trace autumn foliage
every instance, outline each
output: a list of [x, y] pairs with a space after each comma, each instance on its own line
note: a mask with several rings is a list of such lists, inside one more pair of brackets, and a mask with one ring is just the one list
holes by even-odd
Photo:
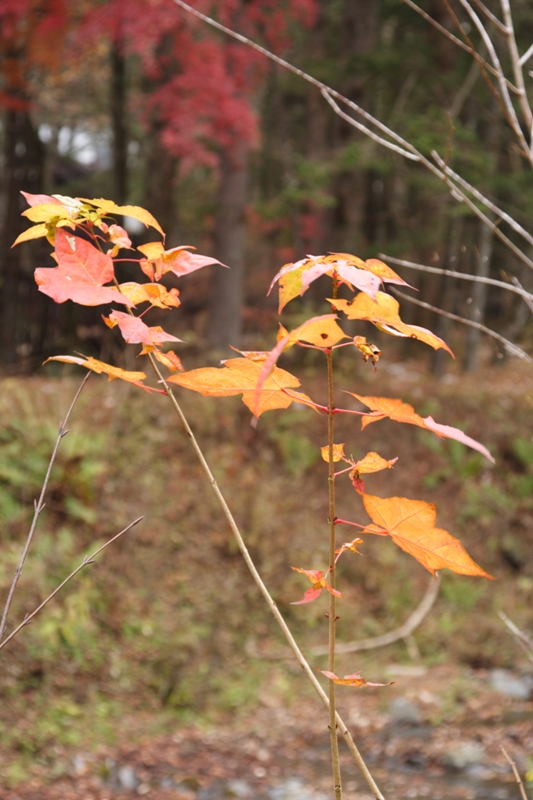
[[[169, 311], [179, 308], [179, 292], [159, 283], [169, 271], [180, 278], [218, 261], [196, 253], [188, 246], [165, 249], [164, 235], [157, 221], [145, 210], [135, 206], [118, 206], [108, 200], [25, 195], [30, 207], [24, 214], [34, 225], [17, 238], [16, 244], [45, 236], [50, 243], [57, 266], [34, 271], [39, 290], [58, 303], [70, 301], [84, 305], [118, 305], [102, 316], [106, 325], [117, 328], [127, 344], [141, 345], [140, 354], [156, 360], [171, 373], [155, 388], [148, 385], [145, 371], [127, 371], [83, 355], [58, 355], [49, 360], [61, 361], [129, 382], [146, 390], [167, 394], [169, 383], [211, 397], [240, 396], [255, 420], [268, 411], [287, 408], [294, 402], [309, 406], [330, 422], [342, 412], [361, 417], [362, 428], [385, 418], [420, 427], [438, 436], [454, 439], [494, 460], [485, 447], [459, 430], [419, 415], [411, 406], [396, 398], [368, 397], [349, 391], [361, 410], [334, 406], [331, 393], [327, 405], [303, 392], [299, 378], [277, 365], [285, 352], [298, 345], [324, 353], [330, 364], [337, 349], [347, 347], [376, 366], [382, 352], [362, 335], [350, 336], [344, 332], [339, 315], [360, 322], [364, 332], [368, 322], [391, 335], [418, 339], [433, 348], [451, 351], [445, 342], [426, 329], [404, 323], [399, 316], [399, 303], [385, 291], [387, 283], [404, 284], [403, 280], [384, 263], [376, 259], [363, 260], [345, 253], [311, 256], [281, 268], [269, 289], [279, 286], [279, 310], [304, 292], [315, 279], [328, 274], [332, 281], [331, 313], [311, 318], [290, 331], [281, 325], [273, 349], [259, 352], [236, 351], [236, 356], [216, 367], [185, 370], [175, 352], [165, 347], [180, 340], [159, 326], [149, 326], [143, 319], [150, 306]], [[360, 520], [333, 519], [335, 526], [356, 526], [359, 536], [334, 550], [335, 559], [324, 569], [291, 567], [311, 582], [299, 604], [315, 601], [324, 591], [335, 598], [343, 598], [334, 581], [338, 559], [359, 553], [367, 535], [387, 536], [433, 575], [445, 568], [459, 574], [489, 578], [488, 574], [472, 560], [460, 542], [447, 531], [436, 526], [436, 509], [432, 503], [400, 497], [380, 498], [366, 492], [364, 480], [375, 472], [397, 468], [397, 458], [387, 459], [372, 451], [355, 458], [345, 453], [345, 445], [330, 440], [320, 451], [335, 484], [344, 474], [361, 499]], [[112, 214], [129, 215], [154, 229], [162, 238], [134, 249], [126, 231], [114, 222]], [[127, 259], [139, 266], [139, 282], [118, 283], [114, 265], [120, 251], [127, 252]], [[330, 670], [323, 673], [333, 682], [353, 686], [372, 686], [357, 674], [339, 678]], [[351, 301], [336, 297], [340, 284], [355, 294]]]

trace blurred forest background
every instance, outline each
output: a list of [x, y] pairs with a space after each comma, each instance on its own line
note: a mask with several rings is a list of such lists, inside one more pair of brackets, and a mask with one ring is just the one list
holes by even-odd
[[[419, 165], [381, 147], [336, 116], [316, 88], [273, 65], [263, 56], [211, 29], [169, 1], [93, 0], [69, 4], [61, 0], [0, 2], [2, 142], [0, 195], [1, 331], [1, 367], [7, 372], [32, 372], [46, 356], [66, 347], [121, 362], [121, 344], [111, 331], [102, 330], [97, 309], [53, 305], [36, 291], [33, 268], [51, 264], [46, 244], [27, 244], [10, 251], [10, 244], [28, 223], [19, 214], [27, 206], [19, 191], [112, 199], [147, 207], [161, 223], [170, 246], [189, 244], [231, 266], [231, 273], [217, 267], [182, 284], [182, 330], [190, 332], [189, 342], [224, 350], [229, 344], [252, 343], [273, 321], [276, 300], [265, 296], [272, 276], [282, 264], [312, 254], [343, 250], [367, 259], [379, 253], [474, 274], [483, 258], [485, 274], [504, 280], [516, 275], [527, 290], [532, 273], [495, 238], [466, 206], [456, 203], [445, 186]], [[395, 130], [427, 156], [433, 148], [455, 169], [527, 227], [533, 201], [529, 166], [520, 155], [500, 108], [471, 57], [400, 0], [256, 0], [244, 2], [218, 0], [197, 5], [335, 88]], [[473, 293], [471, 283], [403, 270], [404, 278], [422, 290], [423, 300], [492, 326], [510, 339], [527, 339], [529, 311], [522, 299], [495, 288]], [[526, 1], [512, 3], [519, 51], [526, 51], [533, 38], [533, 12]], [[457, 345], [466, 370], [477, 367], [477, 335], [462, 330]], [[432, 326], [441, 335], [449, 335], [449, 323], [412, 306], [404, 311], [411, 322]], [[421, 4], [445, 29], [456, 30], [445, 3], [435, 0]], [[125, 220], [137, 244], [153, 235]], [[309, 291], [306, 303], [312, 306], [322, 291]], [[443, 370], [440, 355], [433, 368]]]

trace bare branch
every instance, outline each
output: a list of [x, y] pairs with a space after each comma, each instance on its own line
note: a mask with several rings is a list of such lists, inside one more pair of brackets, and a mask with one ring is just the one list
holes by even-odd
[[[433, 606], [438, 594], [440, 586], [440, 578], [431, 578], [422, 600], [403, 625], [397, 629], [383, 635], [355, 641], [336, 644], [336, 651], [341, 654], [356, 652], [383, 647], [410, 636], [425, 618]], [[317, 656], [326, 655], [328, 651], [326, 646], [312, 648], [311, 653]]]
[[419, 271], [442, 275], [469, 281], [476, 282], [499, 287], [523, 297], [526, 303], [533, 302], [533, 294], [527, 292], [515, 278], [512, 278], [513, 283], [517, 281], [514, 286], [502, 281], [485, 277], [434, 267], [428, 266], [405, 260], [399, 259], [380, 253], [379, 258], [397, 265], [418, 270]]
[[505, 348], [509, 353], [533, 365], [533, 358], [519, 347], [491, 329], [479, 323], [440, 309], [427, 303], [414, 298], [410, 297], [391, 287], [391, 290], [394, 294], [402, 299], [432, 311], [440, 315], [469, 326], [480, 330], [503, 344]]
[[[434, 19], [416, 4], [411, 0], [404, 0], [402, 1], [418, 13], [445, 36], [456, 44], [460, 48], [474, 56], [476, 51], [472, 46], [462, 41]], [[498, 77], [497, 70], [481, 56], [478, 53], [476, 60], [490, 73], [495, 77]], [[509, 90], [514, 93], [518, 94], [518, 90], [506, 79]]]
[[499, 217], [506, 222], [530, 244], [533, 245], [533, 236], [509, 215], [469, 183], [450, 168], [436, 151], [432, 151], [432, 156], [441, 168], [456, 181]]
[[91, 373], [89, 371], [82, 381], [71, 403], [64, 420], [60, 423], [56, 442], [50, 459], [40, 495], [38, 501], [34, 501], [34, 513], [31, 525], [21, 557], [16, 569], [3, 612], [2, 619], [0, 623], [0, 641], [3, 637], [7, 626], [7, 619], [14, 595], [33, 537], [36, 527], [38, 519], [44, 507], [44, 499], [48, 485], [51, 473], [61, 441], [68, 432], [66, 428], [69, 419], [75, 405], [83, 389], [89, 378]]
[[533, 43], [528, 49], [519, 59], [519, 65], [522, 66], [526, 63], [533, 54]]
[[[533, 296], [526, 292], [522, 295], [524, 301], [533, 314]], [[523, 287], [518, 278], [512, 275], [511, 280], [515, 287], [519, 290], [523, 290]]]
[[512, 622], [503, 611], [499, 611], [498, 615], [510, 631], [519, 645], [526, 655], [529, 661], [533, 664], [533, 640]]
[[139, 517], [124, 529], [106, 542], [93, 553], [89, 556], [85, 557], [80, 565], [73, 571], [67, 577], [31, 614], [27, 615], [24, 619], [0, 644], [0, 650], [24, 627], [30, 623], [33, 619], [55, 596], [74, 576], [86, 566], [92, 563], [97, 555], [124, 534], [141, 521], [145, 517]]
[[[533, 115], [528, 100], [525, 88], [522, 67], [516, 42], [512, 17], [509, 0], [501, 0], [501, 6], [506, 28], [506, 35], [509, 53], [513, 70], [515, 84], [519, 92], [519, 102], [525, 124], [531, 134], [533, 122]], [[530, 141], [529, 153], [531, 159], [533, 142]]]
[[507, 36], [509, 32], [505, 25], [489, 10], [481, 0], [472, 0], [473, 2], [480, 10], [495, 26], [504, 36]]
[[[478, 30], [489, 54], [496, 72], [496, 76], [499, 86], [501, 100], [503, 101], [507, 114], [509, 122], [517, 137], [531, 163], [533, 163], [533, 158], [529, 147], [525, 139], [521, 128], [511, 99], [509, 93], [506, 79], [493, 43], [485, 27], [476, 13], [467, 0], [459, 0], [460, 3], [467, 12]], [[460, 26], [461, 31], [464, 32], [462, 26]], [[517, 88], [520, 95], [520, 87]]]
[[[440, 180], [446, 183], [455, 199], [466, 203], [473, 213], [494, 231], [495, 233], [517, 257], [533, 269], [533, 262], [499, 230], [497, 226], [483, 213], [461, 189], [450, 181], [449, 176], [421, 154], [413, 145], [356, 104], [335, 90], [267, 50], [246, 37], [230, 29], [198, 11], [181, 0], [172, 0], [181, 8], [240, 42], [249, 46], [284, 68], [315, 86], [328, 95], [328, 102], [333, 98], [353, 109], [366, 120], [395, 141], [404, 149], [413, 155], [431, 172]], [[356, 127], [360, 124], [350, 117], [343, 117]], [[363, 131], [367, 134], [367, 129], [363, 127]], [[390, 147], [390, 143], [385, 146]]]
[[391, 150], [413, 161], [420, 161], [420, 157], [414, 153], [408, 151], [384, 139], [356, 120], [341, 110], [339, 106], [335, 102], [332, 97], [330, 91], [322, 88], [321, 93], [333, 109], [337, 115], [359, 130], [363, 132], [370, 138]]
[[521, 794], [522, 800], [528, 800], [526, 792], [521, 778], [519, 774], [515, 763], [510, 757], [502, 744], [500, 748], [504, 756], [510, 765], [512, 769], [515, 779], [518, 784]]

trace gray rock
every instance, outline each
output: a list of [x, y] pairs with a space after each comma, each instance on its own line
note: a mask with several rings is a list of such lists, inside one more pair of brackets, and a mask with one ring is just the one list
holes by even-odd
[[246, 781], [238, 779], [233, 779], [226, 781], [216, 781], [209, 786], [200, 789], [197, 796], [197, 800], [246, 800], [253, 797], [253, 789]]
[[322, 793], [315, 792], [313, 788], [305, 785], [301, 779], [297, 778], [290, 778], [267, 790], [267, 795], [268, 800], [329, 800], [329, 797]]
[[508, 670], [502, 669], [493, 669], [490, 674], [490, 682], [493, 689], [502, 694], [517, 700], [528, 700], [533, 692], [533, 678], [529, 676], [520, 677]]
[[118, 784], [121, 789], [130, 790], [135, 790], [139, 784], [139, 780], [134, 769], [128, 765], [118, 767], [117, 774]]
[[422, 719], [420, 711], [417, 705], [403, 697], [397, 697], [388, 705], [388, 712], [393, 722], [401, 724], [414, 725], [418, 725], [421, 723]]
[[485, 756], [485, 750], [481, 745], [475, 742], [466, 742], [451, 749], [443, 756], [443, 763], [448, 767], [455, 770], [462, 770], [478, 764], [484, 760]]

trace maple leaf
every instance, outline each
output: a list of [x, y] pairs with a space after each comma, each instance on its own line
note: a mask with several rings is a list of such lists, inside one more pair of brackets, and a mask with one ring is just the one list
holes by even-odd
[[359, 461], [353, 463], [353, 469], [349, 477], [353, 477], [352, 473], [367, 474], [374, 473], [386, 469], [391, 469], [398, 459], [397, 457], [391, 460], [387, 460], [383, 458], [375, 452], [370, 452]]
[[172, 372], [180, 371], [184, 371], [184, 369], [179, 358], [173, 350], [163, 352], [154, 347], [153, 352], [154, 357], [162, 363]]
[[178, 342], [183, 341], [166, 332], [159, 326], [148, 327], [141, 319], [119, 311], [112, 311], [108, 318], [103, 319], [109, 327], [113, 327], [118, 326], [124, 338], [127, 343], [141, 343], [148, 346], [153, 346], [168, 341], [174, 341]]
[[65, 355], [48, 358], [44, 363], [51, 361], [57, 361], [66, 363], [79, 365], [99, 374], [103, 373], [107, 374], [110, 381], [117, 378], [133, 384], [149, 392], [166, 393], [162, 390], [156, 389], [145, 385], [141, 382], [146, 378], [146, 373], [139, 371], [127, 371], [110, 365], [91, 357], [78, 357]]
[[278, 408], [288, 408], [293, 401], [313, 403], [306, 395], [296, 392], [288, 394], [285, 390], [300, 386], [300, 381], [293, 375], [276, 367], [262, 384], [256, 404], [256, 387], [262, 367], [262, 363], [243, 358], [224, 360], [222, 368], [211, 367], [192, 370], [180, 375], [171, 376], [168, 380], [179, 385], [197, 392], [205, 396], [234, 396], [242, 393], [242, 402], [258, 417], [266, 411]]
[[256, 387], [257, 398], [263, 383], [271, 372], [280, 356], [285, 351], [301, 341], [309, 343], [317, 347], [324, 348], [331, 347], [343, 338], [348, 338], [336, 322], [337, 317], [333, 314], [314, 317], [306, 321], [289, 333], [281, 325], [277, 344], [267, 356], [263, 364]]
[[90, 199], [80, 198], [81, 202], [89, 204], [105, 214], [118, 214], [132, 217], [140, 221], [147, 226], [151, 226], [160, 232], [163, 236], [165, 235], [160, 225], [150, 212], [140, 207], [129, 205], [120, 206], [112, 201], [103, 199]]
[[400, 548], [411, 555], [433, 575], [442, 568], [447, 568], [458, 574], [493, 578], [474, 562], [464, 549], [461, 542], [444, 529], [435, 528], [436, 514], [435, 504], [399, 497], [381, 498], [364, 494], [362, 498], [365, 509], [374, 524], [367, 526], [362, 532], [380, 535], [389, 535]]
[[[341, 460], [345, 460], [344, 447], [344, 443], [339, 444], [333, 444], [333, 461], [337, 462]], [[321, 447], [321, 456], [323, 460], [329, 463], [329, 446]]]
[[55, 253], [59, 266], [51, 268], [36, 268], [35, 279], [40, 291], [49, 296], [59, 304], [69, 300], [84, 305], [91, 306], [115, 302], [132, 306], [132, 302], [115, 289], [103, 285], [113, 280], [114, 272], [112, 259], [100, 251], [89, 242], [76, 236], [67, 233], [59, 227], [56, 232]]
[[182, 246], [165, 251], [162, 242], [152, 242], [141, 246], [137, 249], [148, 257], [140, 261], [141, 270], [152, 280], [159, 280], [163, 274], [171, 271], [179, 277], [188, 274], [210, 264], [222, 264], [217, 259], [189, 252], [192, 246]]
[[321, 593], [322, 589], [326, 589], [330, 593], [338, 597], [342, 597], [342, 594], [328, 584], [324, 575], [323, 571], [317, 570], [307, 570], [294, 567], [290, 567], [295, 571], [306, 575], [313, 586], [305, 592], [302, 600], [293, 602], [290, 604], [303, 604], [315, 600]]
[[370, 272], [356, 268], [353, 264], [361, 260], [346, 254], [331, 254], [326, 256], [309, 256], [297, 262], [284, 265], [274, 278], [269, 289], [269, 295], [275, 283], [279, 280], [279, 314], [289, 301], [305, 292], [311, 283], [323, 274], [336, 275], [341, 281], [347, 283], [353, 290], [353, 286], [375, 298], [381, 280]]
[[47, 204], [54, 204], [61, 205], [60, 200], [55, 197], [47, 195], [41, 194], [32, 194], [27, 192], [21, 191], [21, 193], [24, 197], [30, 207], [38, 205]]
[[487, 449], [483, 445], [454, 427], [436, 423], [431, 416], [423, 418], [416, 413], [411, 405], [404, 403], [399, 399], [376, 397], [365, 397], [349, 392], [353, 396], [361, 402], [371, 408], [373, 413], [365, 414], [362, 419], [362, 429], [372, 423], [388, 417], [396, 421], [415, 425], [432, 431], [441, 437], [454, 439], [481, 453], [494, 464], [495, 460]]
[[383, 687], [393, 685], [394, 682], [384, 683], [375, 683], [367, 681], [358, 673], [346, 675], [342, 678], [337, 677], [333, 672], [322, 670], [317, 670], [320, 672], [336, 684], [343, 685], [347, 685], [359, 687]]
[[129, 282], [120, 285], [120, 291], [125, 296], [135, 305], [145, 302], [149, 302], [153, 306], [161, 308], [178, 307], [182, 303], [179, 299], [179, 291], [174, 288], [168, 290], [163, 285], [156, 283], [139, 284], [134, 282]]
[[399, 302], [386, 293], [378, 292], [374, 301], [361, 291], [352, 301], [341, 299], [328, 299], [332, 304], [334, 310], [342, 310], [349, 319], [370, 321], [379, 329], [389, 334], [417, 339], [436, 349], [445, 349], [454, 358], [453, 352], [444, 341], [428, 330], [417, 326], [403, 323], [399, 315]]

